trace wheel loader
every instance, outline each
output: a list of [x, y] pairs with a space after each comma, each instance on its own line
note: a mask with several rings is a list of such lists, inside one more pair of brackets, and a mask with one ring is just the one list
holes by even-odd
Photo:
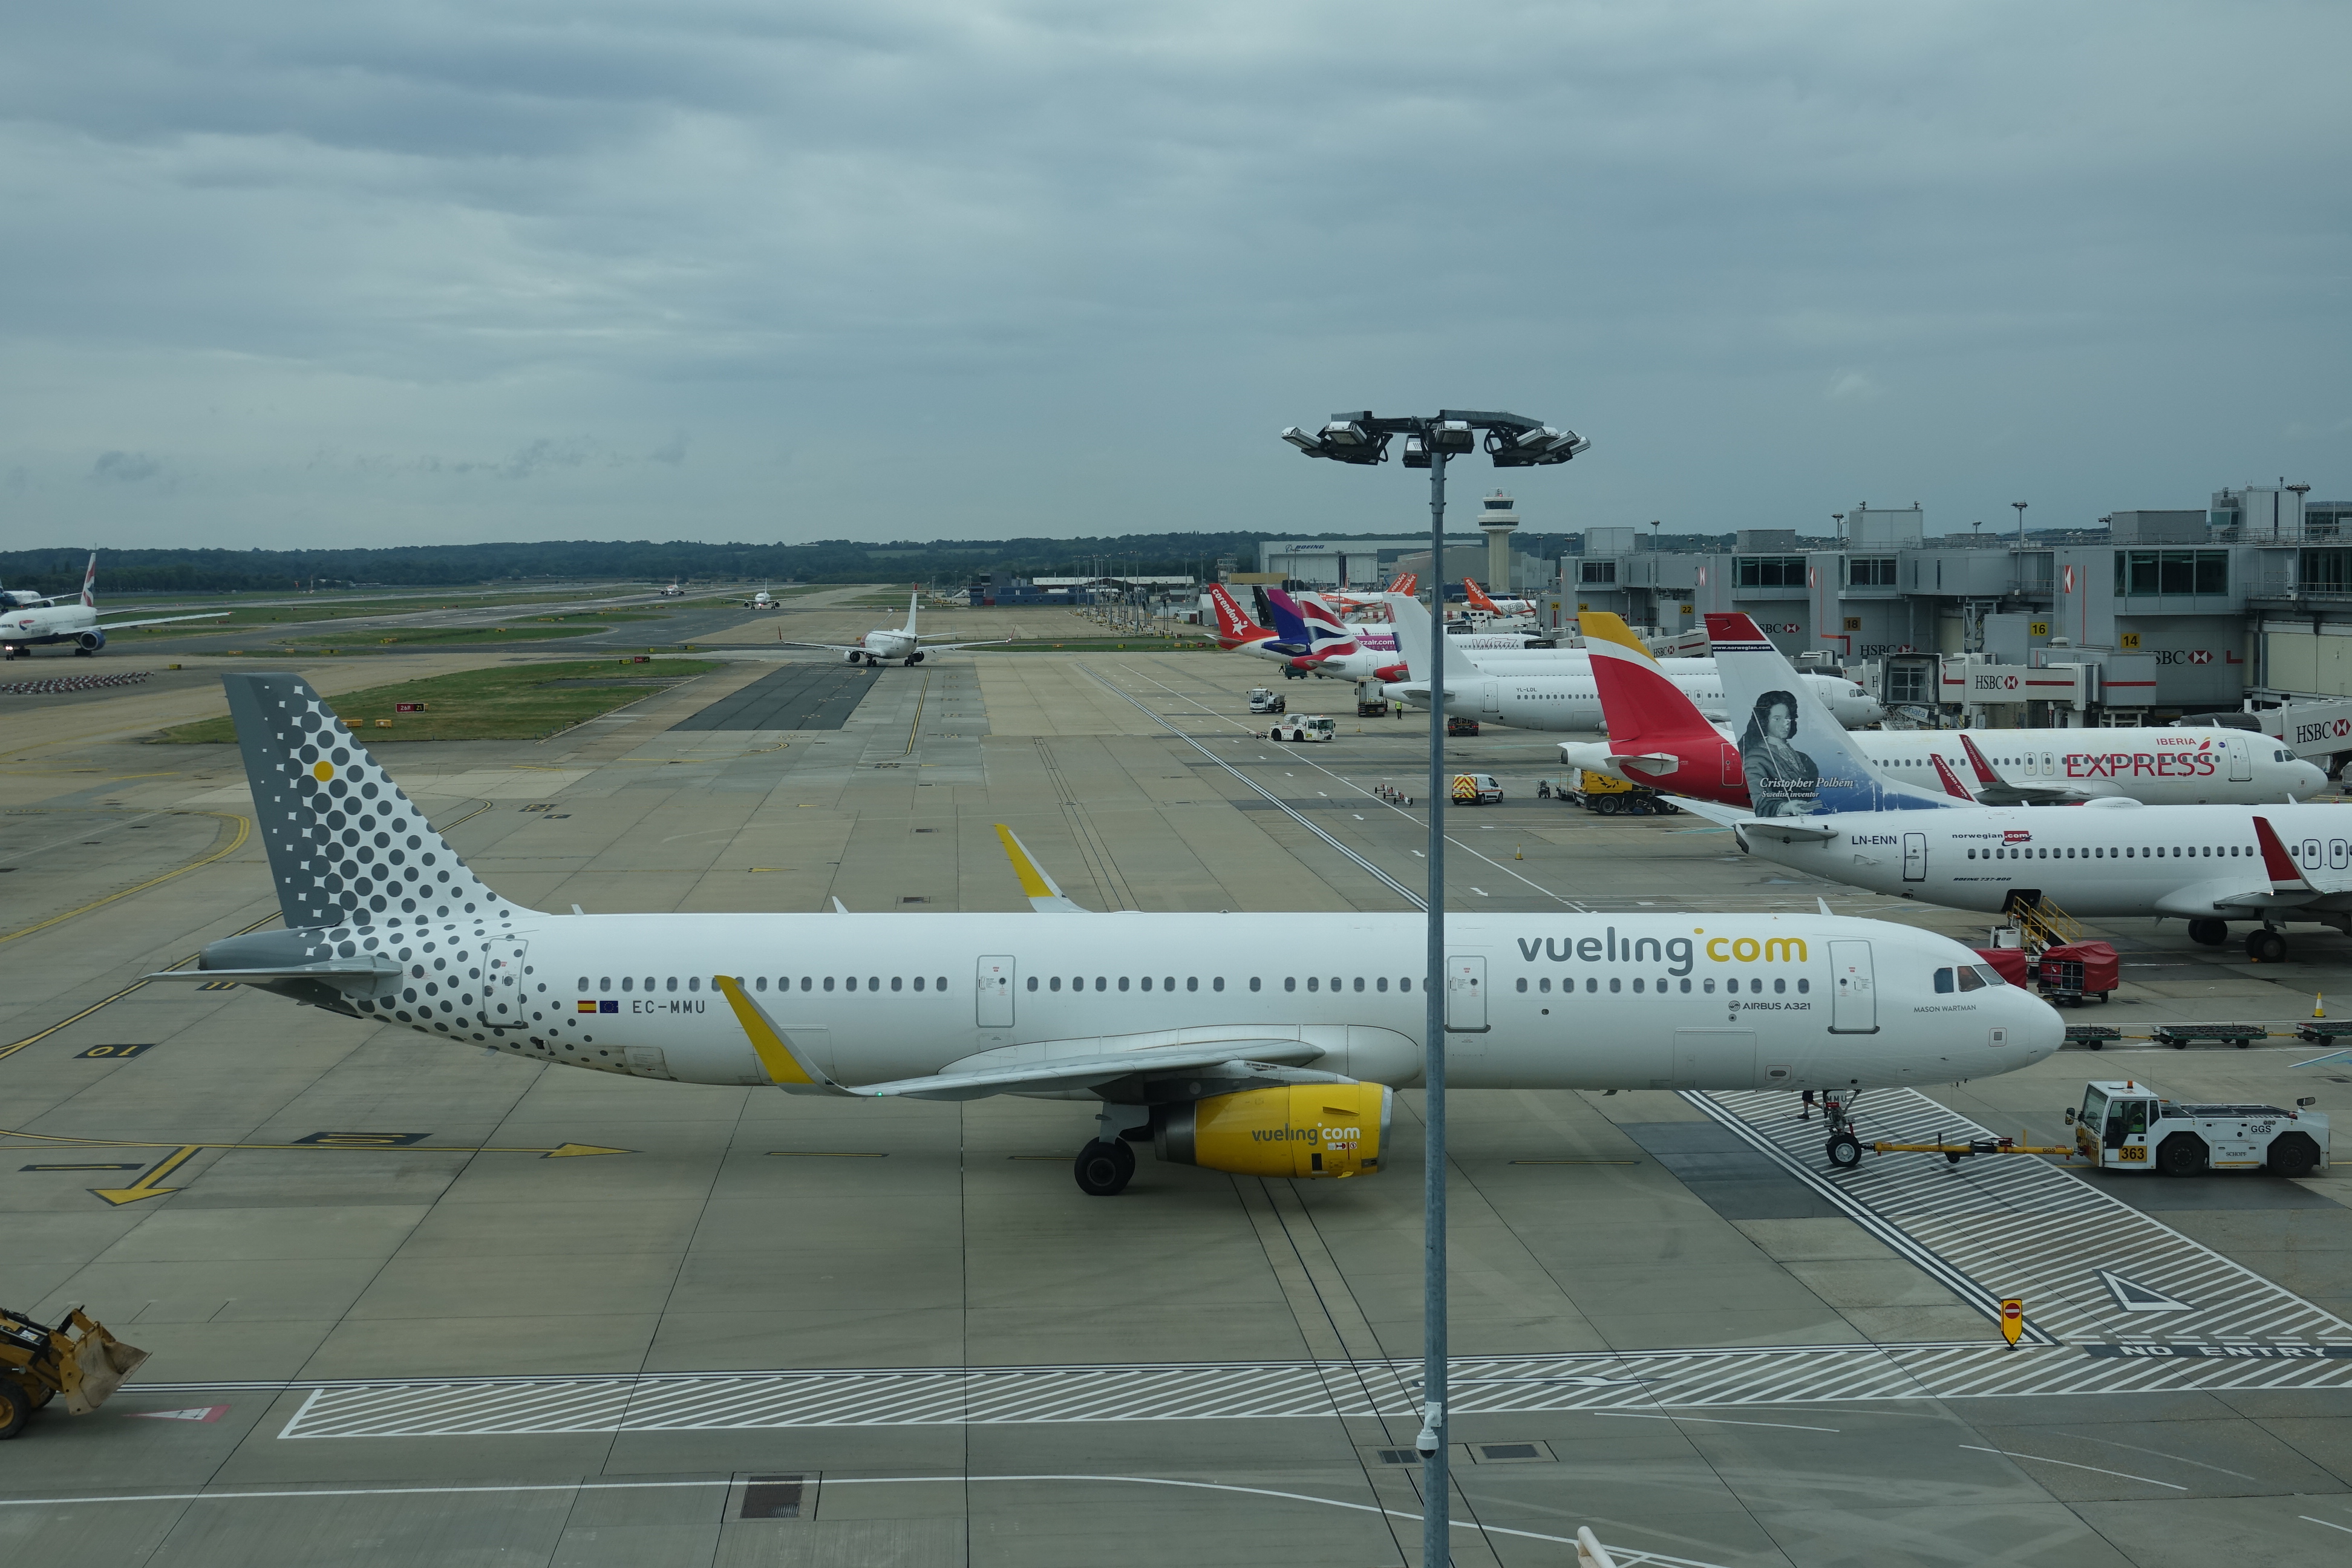
[[119, 1341], [79, 1308], [71, 1310], [54, 1329], [44, 1328], [27, 1315], [0, 1307], [0, 1441], [19, 1436], [33, 1413], [61, 1394], [70, 1413], [84, 1415], [97, 1410], [122, 1384], [127, 1375], [148, 1359], [148, 1352]]

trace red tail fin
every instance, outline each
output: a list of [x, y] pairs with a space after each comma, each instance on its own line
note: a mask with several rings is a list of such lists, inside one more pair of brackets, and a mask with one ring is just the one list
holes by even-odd
[[1218, 620], [1220, 640], [1229, 648], [1240, 643], [1264, 639], [1272, 634], [1265, 628], [1257, 626], [1242, 611], [1223, 583], [1209, 585], [1208, 592]]
[[1411, 595], [1417, 592], [1418, 578], [1416, 574], [1403, 573], [1398, 576], [1388, 591], [1392, 594]]
[[1979, 785], [1993, 784], [2000, 782], [1998, 774], [1967, 732], [1961, 732], [1960, 741], [1965, 753], [1971, 763]]
[[2300, 890], [2308, 889], [2310, 885], [2266, 817], [2257, 815], [2252, 819], [2273, 891]]
[[1954, 773], [1947, 761], [1938, 753], [1931, 752], [1930, 755], [1939, 781], [1948, 795], [1974, 804], [1974, 797]]
[[1500, 614], [1499, 609], [1473, 578], [1464, 578], [1467, 601], [1472, 607], [1491, 614]]

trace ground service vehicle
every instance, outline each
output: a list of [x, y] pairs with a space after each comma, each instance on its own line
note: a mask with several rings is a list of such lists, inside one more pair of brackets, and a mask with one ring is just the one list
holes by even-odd
[[117, 1340], [77, 1307], [53, 1329], [45, 1329], [24, 1314], [0, 1307], [0, 1440], [19, 1435], [31, 1413], [62, 1394], [71, 1414], [91, 1414], [120, 1387], [127, 1374], [147, 1360], [149, 1353]]
[[2302, 1098], [2293, 1110], [2264, 1105], [2183, 1104], [2171, 1101], [2151, 1087], [2128, 1080], [2089, 1082], [2079, 1114], [2071, 1108], [2064, 1114], [2074, 1126], [2076, 1147], [2084, 1157], [2105, 1168], [2135, 1171], [2157, 1169], [2169, 1175], [2192, 1175], [2210, 1170], [2262, 1168], [2280, 1176], [2304, 1177], [2326, 1167], [2330, 1155], [2328, 1117], [2309, 1111], [2313, 1099]]
[[1267, 732], [1267, 738], [1272, 741], [1297, 742], [1327, 742], [1336, 739], [1336, 721], [1325, 716], [1282, 717]]
[[1447, 733], [1449, 737], [1478, 736], [1481, 732], [1480, 722], [1473, 718], [1450, 713], [1447, 720]]
[[1566, 804], [1602, 815], [1679, 815], [1679, 809], [1671, 800], [1650, 788], [1613, 775], [1580, 769], [1576, 773], [1559, 781], [1545, 781], [1538, 785], [1538, 797], [1557, 798]]
[[1286, 707], [1286, 699], [1267, 689], [1258, 688], [1250, 689], [1246, 696], [1251, 714], [1278, 714], [1284, 712]]
[[1499, 803], [1505, 798], [1504, 791], [1495, 775], [1483, 773], [1464, 773], [1454, 775], [1451, 786], [1451, 799], [1458, 804], [1477, 805]]

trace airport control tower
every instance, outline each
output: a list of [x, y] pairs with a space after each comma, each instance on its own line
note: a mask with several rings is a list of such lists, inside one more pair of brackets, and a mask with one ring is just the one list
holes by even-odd
[[1485, 588], [1490, 595], [1507, 595], [1514, 592], [1510, 556], [1510, 537], [1520, 522], [1511, 495], [1498, 489], [1487, 496], [1476, 523], [1487, 540], [1488, 561]]

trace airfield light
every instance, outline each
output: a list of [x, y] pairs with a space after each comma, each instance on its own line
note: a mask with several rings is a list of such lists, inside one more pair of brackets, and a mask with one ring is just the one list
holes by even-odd
[[1429, 680], [1427, 952], [1423, 984], [1426, 1089], [1424, 1183], [1424, 1352], [1423, 1423], [1414, 1446], [1423, 1460], [1423, 1563], [1439, 1565], [1451, 1561], [1447, 1433], [1447, 1357], [1445, 1037], [1449, 1032], [1485, 1033], [1482, 1025], [1451, 1025], [1444, 926], [1444, 808], [1451, 788], [1444, 752], [1446, 720], [1444, 576], [1445, 475], [1450, 459], [1476, 450], [1483, 432], [1485, 448], [1497, 468], [1544, 466], [1569, 461], [1591, 447], [1585, 438], [1510, 413], [1441, 410], [1433, 416], [1378, 417], [1370, 412], [1337, 414], [1312, 437], [1295, 426], [1281, 437], [1307, 456], [1372, 467], [1386, 460], [1391, 438], [1403, 437], [1402, 466], [1431, 470], [1431, 649], [1435, 665]]

